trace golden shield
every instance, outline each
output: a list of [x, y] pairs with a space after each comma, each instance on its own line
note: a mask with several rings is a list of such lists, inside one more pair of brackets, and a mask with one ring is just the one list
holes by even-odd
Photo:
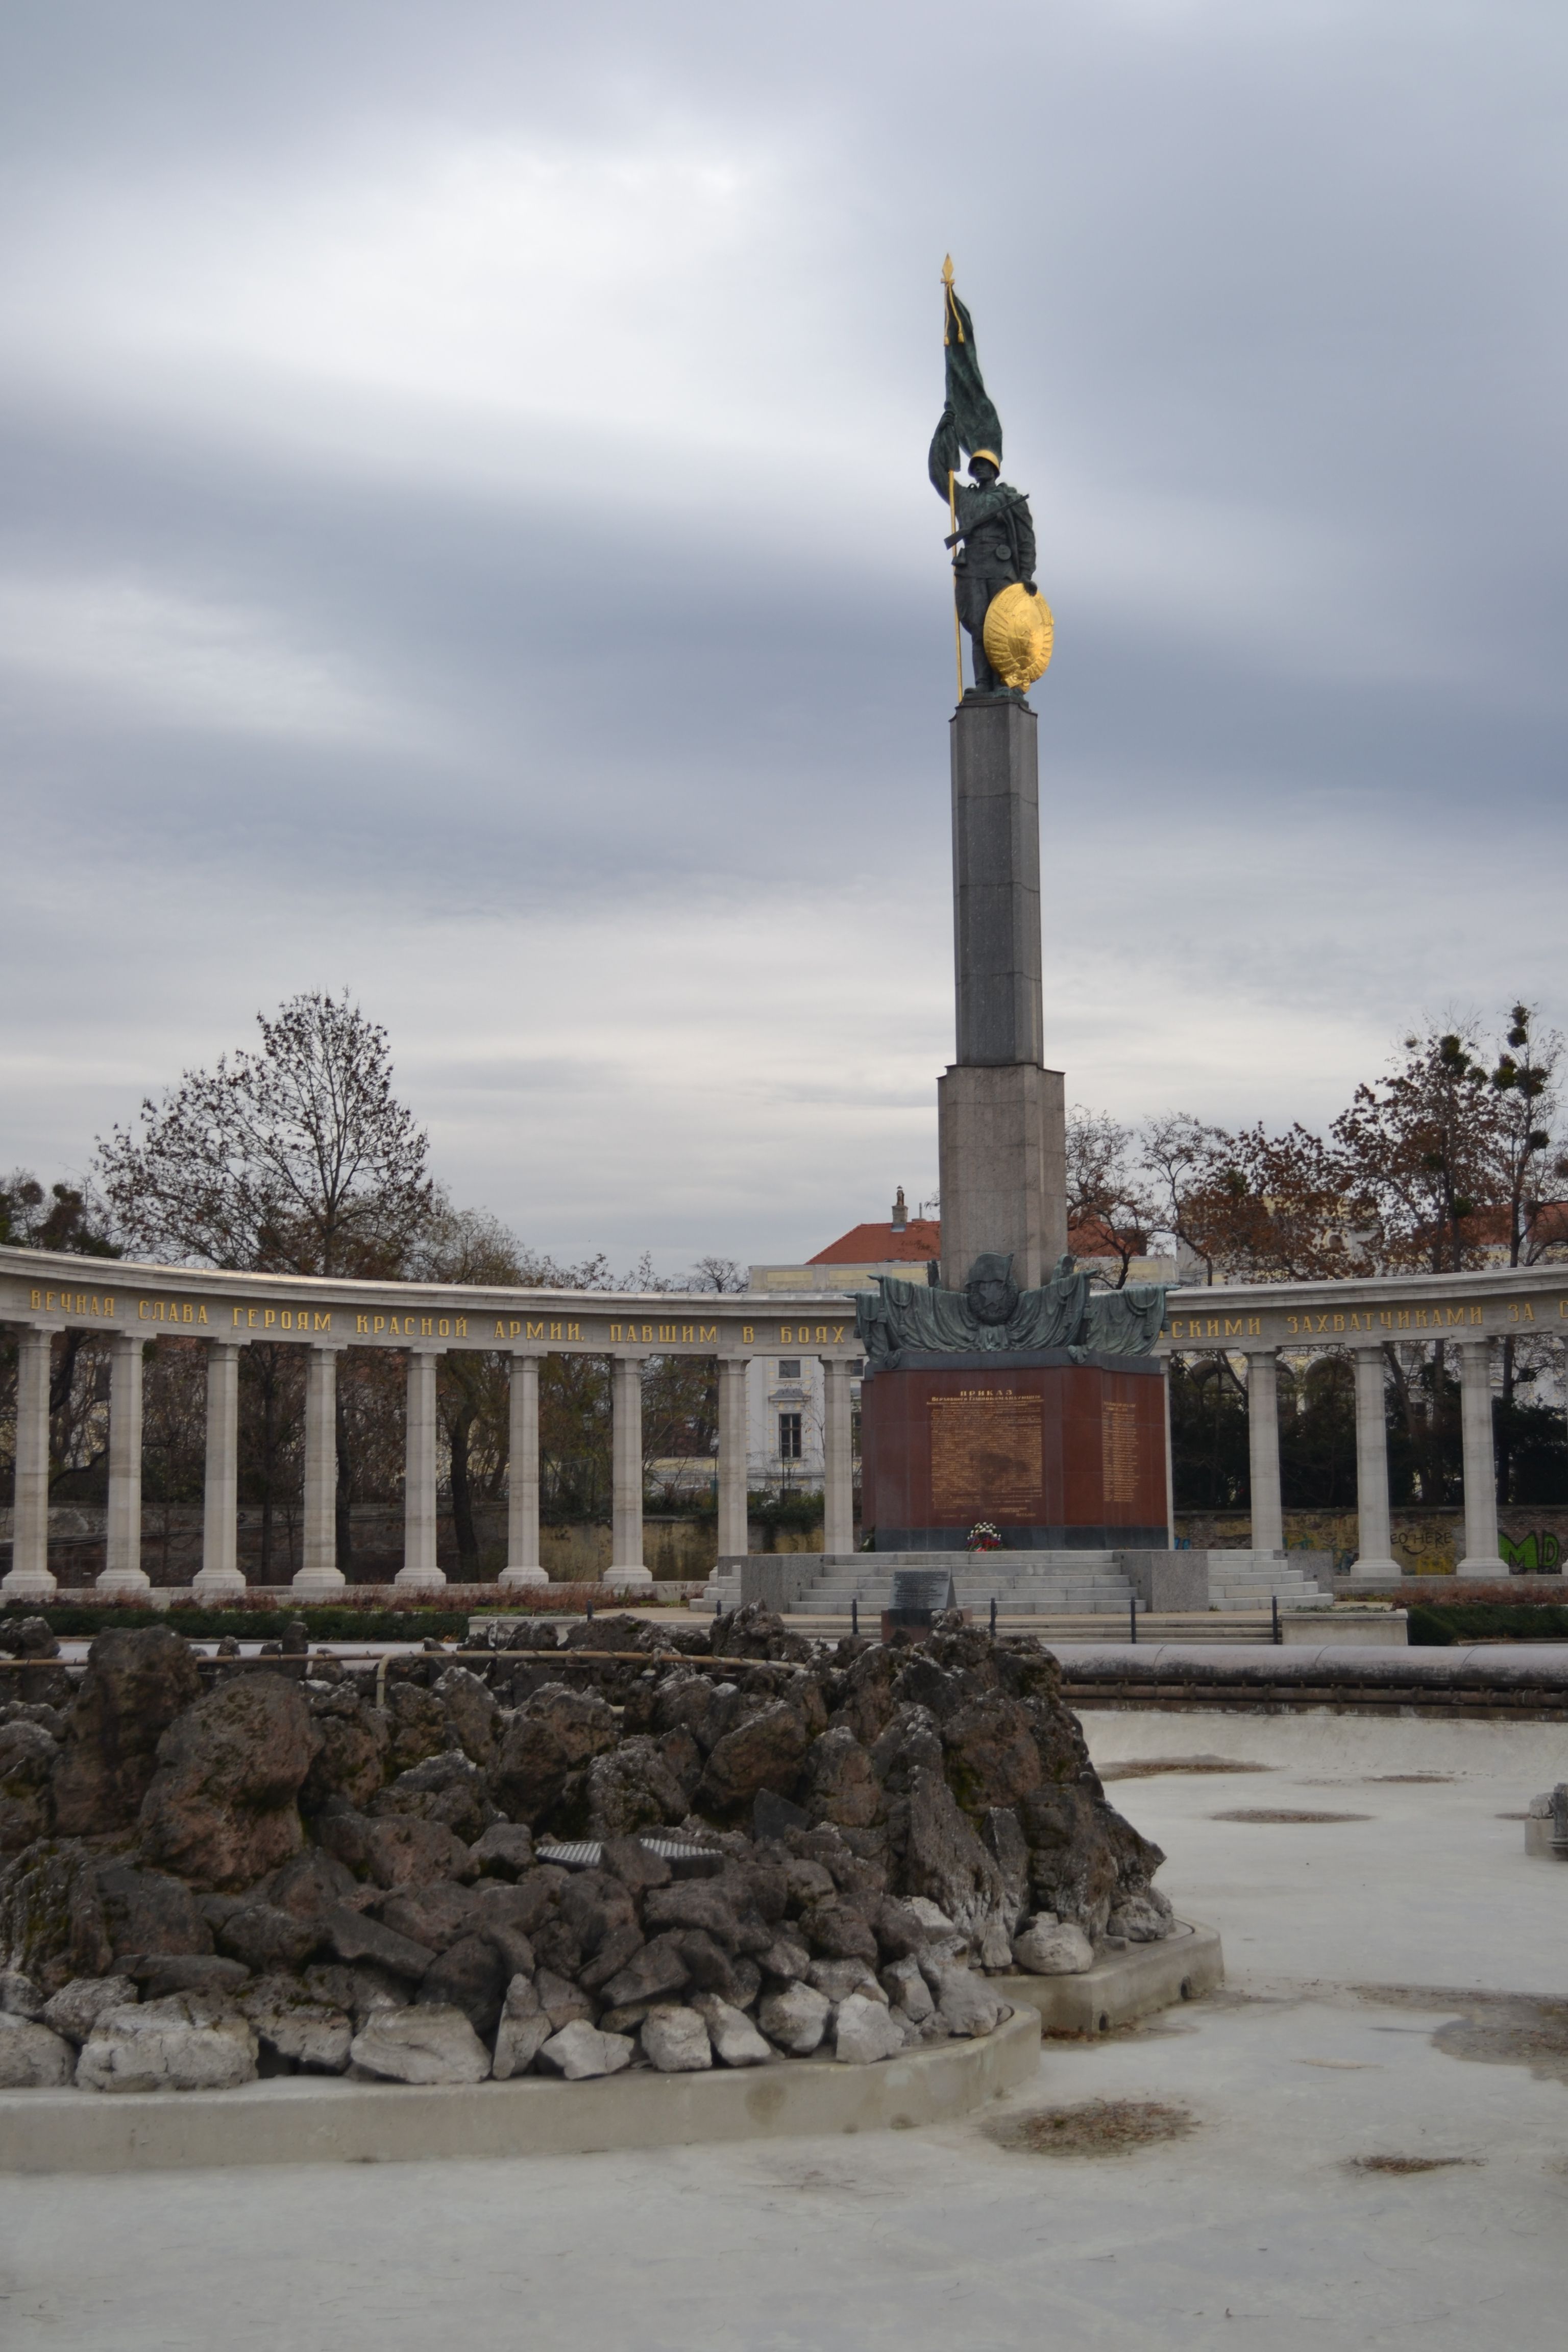
[[1009, 688], [1025, 689], [1043, 676], [1051, 659], [1054, 637], [1054, 617], [1043, 595], [1032, 594], [1020, 583], [1014, 583], [998, 592], [986, 609], [983, 629], [984, 649], [992, 667]]

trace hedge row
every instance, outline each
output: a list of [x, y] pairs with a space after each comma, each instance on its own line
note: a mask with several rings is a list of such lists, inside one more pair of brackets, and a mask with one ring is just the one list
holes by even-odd
[[1409, 1607], [1407, 1632], [1411, 1645], [1441, 1646], [1481, 1641], [1568, 1641], [1568, 1605], [1558, 1603], [1511, 1605], [1499, 1602], [1460, 1601], [1441, 1603], [1415, 1602]]

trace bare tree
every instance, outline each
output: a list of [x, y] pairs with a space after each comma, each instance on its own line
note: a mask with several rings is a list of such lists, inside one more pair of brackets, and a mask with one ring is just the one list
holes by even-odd
[[[272, 1020], [258, 1014], [261, 1049], [221, 1057], [211, 1071], [188, 1071], [161, 1103], [143, 1101], [140, 1135], [120, 1127], [98, 1146], [97, 1165], [111, 1215], [123, 1242], [157, 1258], [252, 1271], [391, 1277], [404, 1272], [413, 1244], [433, 1213], [434, 1189], [426, 1170], [426, 1137], [395, 1095], [385, 1033], [345, 996], [311, 992], [289, 999]], [[260, 1416], [263, 1579], [270, 1569], [277, 1434], [287, 1370], [279, 1348], [266, 1342], [246, 1350], [243, 1386]], [[338, 1405], [338, 1523], [340, 1559], [346, 1570], [351, 1555], [345, 1398]]]
[[1113, 1260], [1117, 1267], [1114, 1287], [1125, 1286], [1133, 1258], [1146, 1253], [1158, 1212], [1147, 1171], [1138, 1164], [1135, 1134], [1109, 1115], [1075, 1105], [1068, 1110], [1066, 1128], [1067, 1219], [1068, 1233], [1080, 1255]]
[[741, 1294], [747, 1289], [749, 1270], [727, 1256], [707, 1255], [700, 1259], [685, 1278], [684, 1287], [694, 1292], [710, 1292], [720, 1294]]
[[140, 1136], [120, 1128], [98, 1147], [97, 1163], [110, 1212], [125, 1242], [156, 1256], [223, 1267], [313, 1275], [396, 1276], [434, 1206], [433, 1186], [425, 1168], [428, 1139], [394, 1094], [385, 1033], [348, 1000], [312, 991], [288, 1001], [271, 1021], [258, 1014], [261, 1050], [221, 1056], [212, 1071], [188, 1071], [162, 1103], [143, 1102]]

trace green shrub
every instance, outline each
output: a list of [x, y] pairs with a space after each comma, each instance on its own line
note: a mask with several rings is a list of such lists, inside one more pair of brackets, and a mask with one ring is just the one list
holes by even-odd
[[1410, 1605], [1407, 1631], [1411, 1645], [1443, 1646], [1482, 1641], [1568, 1641], [1568, 1605], [1554, 1603], [1419, 1602]]

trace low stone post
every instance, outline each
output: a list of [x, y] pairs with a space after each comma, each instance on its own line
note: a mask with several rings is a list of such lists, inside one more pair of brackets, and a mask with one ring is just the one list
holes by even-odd
[[105, 1568], [97, 1580], [97, 1590], [107, 1597], [130, 1598], [149, 1592], [152, 1582], [141, 1566], [143, 1342], [138, 1334], [117, 1334], [111, 1344], [109, 1470]]
[[1459, 1342], [1461, 1394], [1465, 1556], [1458, 1561], [1456, 1573], [1473, 1578], [1506, 1578], [1510, 1570], [1499, 1553], [1495, 1455], [1489, 1346], [1485, 1339]]
[[331, 1600], [346, 1589], [347, 1580], [336, 1562], [336, 1498], [337, 1456], [335, 1399], [336, 1349], [314, 1342], [308, 1349], [305, 1413], [305, 1451], [301, 1569], [292, 1578], [291, 1590], [300, 1600]]
[[1357, 1475], [1358, 1556], [1351, 1571], [1354, 1577], [1384, 1581], [1400, 1577], [1404, 1572], [1392, 1557], [1387, 1458], [1384, 1353], [1381, 1344], [1353, 1348]]
[[193, 1581], [193, 1598], [205, 1607], [245, 1593], [247, 1581], [237, 1564], [238, 1345], [226, 1341], [212, 1341], [206, 1348], [206, 1428], [202, 1566]]
[[653, 1578], [644, 1563], [641, 1356], [623, 1355], [612, 1359], [613, 1413], [612, 1442], [612, 1560], [603, 1580], [612, 1589], [628, 1593], [652, 1587]]
[[405, 1561], [394, 1582], [403, 1590], [434, 1590], [445, 1586], [447, 1580], [437, 1562], [437, 1359], [435, 1351], [426, 1349], [410, 1349], [406, 1366], [405, 1538]]
[[514, 1351], [510, 1363], [509, 1406], [510, 1422], [508, 1528], [508, 1562], [498, 1581], [501, 1587], [515, 1589], [547, 1586], [550, 1580], [541, 1565], [539, 1429], [540, 1357]]
[[48, 1409], [51, 1332], [29, 1327], [17, 1334], [18, 1357], [15, 1453], [12, 1565], [0, 1584], [0, 1597], [7, 1601], [47, 1601], [57, 1591], [57, 1580], [47, 1567], [49, 1473]]

